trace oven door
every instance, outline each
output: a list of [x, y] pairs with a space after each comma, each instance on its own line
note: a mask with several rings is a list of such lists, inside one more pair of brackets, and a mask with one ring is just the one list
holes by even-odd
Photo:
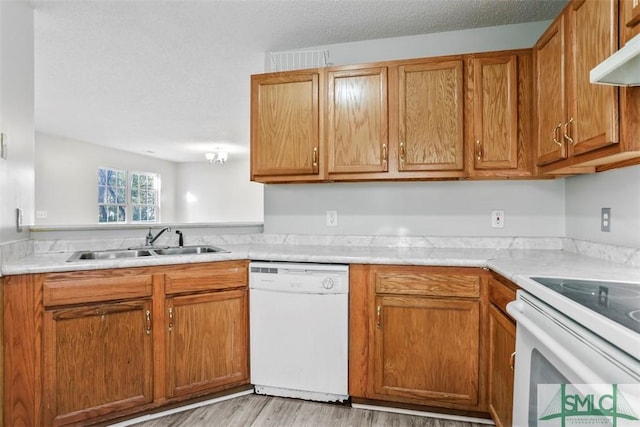
[[[626, 408], [640, 408], [640, 363], [637, 358], [639, 354], [629, 355], [524, 291], [518, 291], [518, 299], [508, 305], [507, 310], [517, 322], [514, 391], [513, 426], [524, 427], [564, 425], [568, 417], [575, 417], [570, 421], [574, 426], [593, 424], [595, 410], [602, 408], [614, 413], [628, 413], [631, 418], [640, 417], [640, 411]], [[617, 401], [609, 399], [609, 395], [619, 397], [621, 392], [623, 397]], [[621, 407], [622, 399], [629, 405]], [[601, 416], [599, 422], [608, 421]]]

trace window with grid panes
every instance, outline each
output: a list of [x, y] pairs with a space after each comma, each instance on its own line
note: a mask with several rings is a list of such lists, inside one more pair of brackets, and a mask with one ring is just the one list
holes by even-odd
[[98, 168], [98, 223], [105, 223], [148, 222], [152, 223], [159, 222], [160, 210], [160, 178], [159, 174], [144, 172], [136, 172], [106, 168]]

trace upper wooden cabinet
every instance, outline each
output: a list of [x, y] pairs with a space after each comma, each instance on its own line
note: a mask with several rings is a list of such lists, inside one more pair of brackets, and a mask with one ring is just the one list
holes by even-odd
[[620, 45], [623, 45], [632, 38], [640, 33], [640, 0], [620, 0]]
[[566, 15], [560, 15], [544, 33], [534, 48], [536, 89], [535, 94], [535, 103], [537, 118], [536, 123], [537, 155], [537, 165], [542, 166], [566, 158], [568, 151], [562, 136], [563, 119], [568, 116], [567, 109], [567, 88], [565, 68], [565, 50], [567, 34], [565, 29], [566, 23]]
[[299, 180], [310, 181], [320, 179], [320, 103], [319, 99], [320, 87], [320, 72], [316, 70], [306, 70], [301, 72], [286, 72], [252, 76], [251, 81], [251, 179], [262, 182], [293, 181]]
[[397, 86], [398, 91], [397, 112], [398, 121], [397, 130], [397, 168], [399, 172], [418, 171], [462, 171], [464, 166], [463, 157], [463, 62], [460, 58], [453, 60], [438, 60], [397, 66]]
[[[446, 179], [465, 178], [468, 174], [464, 157], [483, 152], [472, 177], [498, 177], [531, 175], [529, 149], [531, 86], [530, 58], [524, 53], [515, 50], [506, 56], [496, 53], [494, 60], [482, 55], [472, 61], [478, 70], [477, 80], [472, 76], [472, 86], [480, 88], [468, 101], [477, 103], [479, 110], [471, 111], [483, 122], [479, 128], [484, 146], [480, 148], [465, 149], [465, 127], [474, 126], [474, 119], [465, 121], [465, 57], [461, 55], [398, 61], [294, 72], [276, 73], [252, 76], [252, 179], [260, 182], [333, 181]], [[504, 103], [496, 106], [490, 105], [495, 101]], [[307, 138], [310, 133], [318, 138]], [[313, 127], [318, 122], [319, 129]]]
[[467, 57], [467, 112], [465, 130], [467, 134], [468, 174], [472, 177], [531, 177], [533, 173], [531, 148], [532, 116], [532, 87], [533, 67], [531, 50], [498, 53], [480, 54]]
[[558, 174], [570, 174], [595, 171], [598, 166], [640, 156], [640, 137], [623, 127], [628, 126], [627, 121], [633, 121], [633, 109], [638, 103], [638, 91], [623, 91], [623, 101], [619, 104], [620, 89], [613, 86], [591, 84], [589, 80], [590, 70], [618, 49], [618, 0], [574, 0], [569, 3], [563, 12], [543, 35], [534, 48], [535, 61], [536, 91], [535, 105], [537, 116], [536, 130], [537, 152], [537, 162], [543, 173]]
[[619, 142], [618, 121], [618, 90], [614, 87], [591, 84], [589, 80], [590, 70], [616, 51], [618, 46], [617, 15], [617, 0], [586, 0], [581, 2], [575, 1], [567, 8], [570, 33], [568, 51], [567, 71], [569, 72], [568, 116], [563, 132], [563, 137], [569, 146], [569, 156], [575, 156]]
[[386, 172], [388, 168], [388, 130], [387, 67], [382, 67], [329, 70], [328, 75], [327, 129], [328, 173], [330, 178], [337, 174], [376, 172]]

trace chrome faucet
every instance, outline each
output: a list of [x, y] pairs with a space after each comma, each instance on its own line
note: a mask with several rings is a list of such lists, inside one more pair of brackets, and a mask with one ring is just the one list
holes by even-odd
[[145, 246], [153, 246], [154, 242], [166, 231], [171, 231], [171, 227], [164, 227], [163, 229], [158, 232], [154, 237], [152, 233], [152, 228], [149, 228], [148, 235], [147, 233], [146, 239]]

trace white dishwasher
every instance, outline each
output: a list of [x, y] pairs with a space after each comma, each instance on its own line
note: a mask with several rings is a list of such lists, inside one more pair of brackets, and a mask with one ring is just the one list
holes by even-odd
[[255, 387], [256, 393], [321, 401], [342, 401], [348, 399], [348, 305], [349, 271], [347, 265], [310, 264], [263, 262], [251, 262], [250, 267], [249, 287], [250, 291], [250, 345], [251, 381]]

